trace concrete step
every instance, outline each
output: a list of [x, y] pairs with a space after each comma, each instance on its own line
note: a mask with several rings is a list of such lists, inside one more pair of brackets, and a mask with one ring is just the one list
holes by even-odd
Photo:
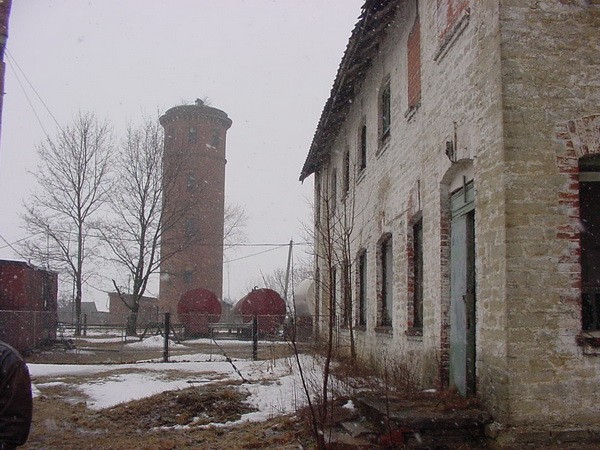
[[353, 399], [362, 415], [379, 430], [382, 444], [390, 446], [404, 446], [408, 448], [435, 448], [439, 447], [454, 448], [466, 445], [470, 448], [482, 448], [486, 447], [485, 425], [492, 420], [491, 416], [472, 401], [456, 396], [451, 396], [428, 392], [417, 392], [385, 397], [366, 394]]

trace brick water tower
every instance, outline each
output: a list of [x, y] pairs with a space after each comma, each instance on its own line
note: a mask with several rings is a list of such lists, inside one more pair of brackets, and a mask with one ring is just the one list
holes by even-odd
[[177, 306], [182, 294], [192, 289], [203, 288], [212, 292], [222, 299], [224, 208], [225, 169], [226, 161], [226, 134], [232, 123], [225, 112], [206, 105], [199, 98], [194, 105], [183, 105], [170, 108], [159, 120], [165, 131], [163, 160], [165, 185], [164, 190], [164, 230], [161, 243], [162, 256], [174, 255], [162, 262], [159, 292], [159, 305], [162, 311], [176, 314]]

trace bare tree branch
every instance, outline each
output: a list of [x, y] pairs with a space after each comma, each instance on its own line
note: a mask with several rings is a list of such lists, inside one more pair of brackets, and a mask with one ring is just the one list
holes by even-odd
[[38, 155], [41, 162], [35, 174], [39, 187], [25, 204], [25, 211], [22, 215], [23, 226], [33, 236], [22, 245], [32, 259], [67, 274], [72, 281], [74, 288], [74, 297], [76, 320], [76, 335], [81, 333], [81, 311], [82, 287], [85, 281], [84, 266], [95, 253], [96, 247], [90, 235], [90, 223], [105, 203], [110, 193], [111, 158], [113, 153], [112, 130], [108, 122], [100, 122], [94, 114], [80, 112], [71, 125], [60, 129], [55, 138], [49, 138], [38, 146]]

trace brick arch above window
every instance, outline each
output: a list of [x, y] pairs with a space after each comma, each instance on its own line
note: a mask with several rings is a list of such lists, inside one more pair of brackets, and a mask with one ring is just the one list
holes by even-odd
[[600, 153], [600, 113], [571, 120], [558, 125], [556, 132], [557, 138], [565, 143], [565, 156], [577, 157], [577, 158], [588, 155]]
[[[556, 138], [562, 145], [557, 146], [556, 163], [559, 174], [563, 176], [563, 182], [557, 193], [559, 210], [563, 215], [564, 219], [557, 225], [556, 236], [557, 240], [566, 241], [567, 245], [563, 245], [563, 251], [559, 256], [559, 262], [561, 274], [569, 280], [559, 294], [562, 302], [581, 305], [582, 299], [582, 279], [580, 259], [581, 247], [580, 242], [581, 236], [580, 232], [579, 165], [580, 159], [587, 156], [600, 154], [600, 113], [559, 123], [556, 128]], [[584, 339], [577, 342], [585, 344]]]

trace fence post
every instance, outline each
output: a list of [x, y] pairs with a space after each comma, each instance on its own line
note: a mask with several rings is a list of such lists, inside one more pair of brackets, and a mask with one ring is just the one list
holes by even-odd
[[83, 336], [86, 336], [87, 334], [87, 314], [84, 314], [83, 317]]
[[258, 345], [258, 331], [257, 316], [254, 316], [252, 322], [252, 344], [253, 342], [252, 358], [255, 362], [258, 358], [257, 359]]
[[169, 358], [169, 343], [170, 321], [170, 313], [166, 311], [164, 321], [164, 345], [163, 358], [163, 362], [168, 362]]

